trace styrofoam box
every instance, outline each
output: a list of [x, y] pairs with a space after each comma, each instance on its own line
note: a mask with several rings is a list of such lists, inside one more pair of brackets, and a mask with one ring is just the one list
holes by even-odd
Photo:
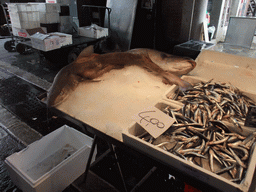
[[61, 11], [60, 8], [60, 4], [46, 3], [38, 3], [38, 6], [37, 7], [39, 12], [50, 12], [59, 13]]
[[[248, 165], [247, 172], [243, 181], [239, 184], [230, 181], [199, 166], [193, 164], [173, 154], [151, 144], [135, 136], [142, 134], [145, 131], [139, 124], [135, 123], [135, 124], [122, 133], [123, 137], [123, 141], [124, 143], [137, 149], [143, 153], [157, 159], [175, 169], [188, 175], [193, 177], [218, 189], [222, 191], [230, 191], [234, 192], [248, 191], [255, 188], [255, 182], [252, 182], [254, 175], [256, 163], [256, 151], [255, 146], [252, 154], [250, 157]], [[176, 109], [181, 106], [175, 103], [171, 104], [165, 101], [161, 101], [154, 106], [161, 110], [168, 106]]]
[[15, 185], [24, 192], [61, 192], [77, 178], [84, 173], [92, 144], [92, 139], [84, 134], [66, 125], [65, 125], [39, 140], [31, 144], [21, 151], [13, 154], [6, 158], [5, 162], [11, 178]]
[[24, 12], [29, 11], [37, 11], [37, 5], [39, 4], [35, 3], [9, 3], [7, 4], [8, 6], [9, 12], [21, 12], [26, 11]]
[[40, 18], [40, 23], [49, 24], [54, 23], [58, 23], [60, 22], [60, 18], [59, 13], [51, 12], [39, 12]]
[[33, 48], [44, 51], [48, 51], [60, 48], [61, 47], [60, 38], [59, 36], [55, 36], [47, 34], [36, 33], [31, 36], [30, 35], [32, 46]]
[[39, 12], [37, 11], [29, 11], [25, 12], [26, 11], [22, 12], [10, 12], [10, 16], [12, 25], [14, 27], [26, 29], [30, 29], [40, 27]]
[[56, 32], [52, 32], [54, 33], [49, 33], [52, 35], [61, 37], [60, 38], [60, 42], [61, 46], [63, 46], [67, 45], [72, 44], [72, 35], [64, 33]]
[[78, 34], [81, 36], [89, 37], [91, 38], [95, 38], [97, 39], [103, 37], [108, 36], [108, 28], [106, 28], [96, 29], [90, 26], [85, 26], [87, 27], [79, 27], [78, 30]]
[[46, 0], [46, 3], [53, 3], [66, 4], [64, 5], [68, 4], [71, 4], [71, 0]]

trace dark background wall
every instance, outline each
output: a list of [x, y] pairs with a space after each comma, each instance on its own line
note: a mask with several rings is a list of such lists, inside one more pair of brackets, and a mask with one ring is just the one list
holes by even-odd
[[106, 0], [77, 0], [77, 10], [79, 22], [80, 27], [82, 26], [86, 26], [90, 25], [89, 21], [86, 18], [86, 14], [83, 8], [82, 9], [82, 5], [91, 5], [102, 6], [106, 6]]
[[[174, 46], [180, 43], [182, 43], [188, 40], [188, 36], [187, 32], [189, 28], [191, 17], [190, 12], [192, 8], [188, 3], [193, 0], [155, 0], [155, 6], [151, 9], [146, 9], [141, 6], [143, 0], [138, 0], [138, 2], [135, 19], [131, 43], [131, 48], [142, 47], [151, 48], [155, 48], [162, 51], [169, 51], [171, 52]], [[82, 9], [82, 5], [89, 5], [106, 6], [107, 0], [76, 0], [77, 4], [77, 14], [79, 21], [79, 26], [87, 26], [91, 24], [86, 18], [86, 11]], [[10, 0], [10, 2], [27, 2], [29, 1], [23, 0]], [[46, 2], [43, 0], [31, 0], [28, 2]], [[102, 19], [104, 22], [104, 13]], [[2, 16], [0, 22], [3, 22]]]

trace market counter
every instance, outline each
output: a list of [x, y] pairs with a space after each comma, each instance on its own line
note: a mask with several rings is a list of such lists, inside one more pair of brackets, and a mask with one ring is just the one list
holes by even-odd
[[[135, 66], [131, 66], [120, 70], [113, 70], [107, 73], [100, 78], [88, 83], [80, 84], [67, 100], [57, 107], [58, 110], [88, 125], [100, 133], [104, 134], [133, 148], [190, 176], [195, 177], [204, 182], [220, 190], [239, 191], [249, 191], [255, 188], [253, 181], [256, 162], [255, 146], [249, 161], [247, 171], [244, 180], [240, 183], [234, 183], [218, 175], [182, 159], [162, 149], [145, 142], [135, 136], [143, 129], [134, 121], [134, 115], [140, 111], [150, 106], [159, 107], [160, 111], [163, 105], [174, 105], [172, 99], [168, 99], [167, 94], [177, 85], [165, 85], [159, 77], [153, 75], [145, 70]], [[208, 81], [212, 79], [223, 82], [230, 83], [238, 88], [247, 96], [256, 102], [256, 59], [207, 50], [203, 50], [197, 58], [197, 67], [187, 75]]]

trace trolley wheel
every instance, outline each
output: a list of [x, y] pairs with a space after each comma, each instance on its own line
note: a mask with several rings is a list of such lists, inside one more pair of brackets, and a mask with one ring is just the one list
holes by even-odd
[[8, 52], [12, 52], [15, 51], [15, 41], [11, 40], [12, 41], [7, 41], [4, 43], [4, 47]]
[[79, 48], [75, 48], [71, 50], [68, 55], [68, 63], [71, 63], [76, 60], [81, 51], [80, 50]]
[[24, 54], [26, 51], [26, 45], [19, 43], [16, 45], [16, 51], [21, 54]]

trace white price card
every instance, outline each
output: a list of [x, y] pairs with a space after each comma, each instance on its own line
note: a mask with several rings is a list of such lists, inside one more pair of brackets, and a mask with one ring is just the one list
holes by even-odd
[[151, 135], [155, 138], [159, 137], [162, 134], [173, 124], [175, 120], [171, 117], [155, 107], [151, 106], [153, 107], [149, 107], [146, 109], [137, 113], [135, 116], [135, 121], [139, 124]]

